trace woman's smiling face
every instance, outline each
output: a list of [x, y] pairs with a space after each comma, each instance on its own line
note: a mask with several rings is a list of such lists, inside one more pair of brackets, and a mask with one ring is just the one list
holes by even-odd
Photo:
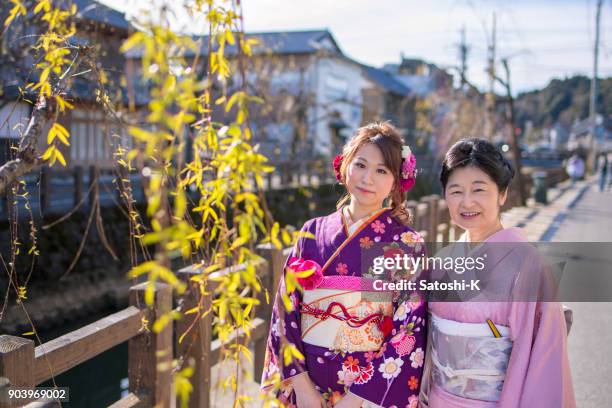
[[391, 172], [385, 165], [383, 156], [379, 148], [369, 142], [358, 149], [354, 157], [347, 168], [347, 176], [346, 185], [347, 189], [355, 203], [365, 209], [376, 209], [381, 207], [384, 200], [391, 192], [395, 179]]
[[499, 188], [487, 173], [474, 166], [467, 166], [454, 170], [450, 175], [445, 191], [445, 197], [451, 218], [456, 224], [468, 231], [486, 231], [498, 223], [500, 208], [506, 200], [507, 192], [500, 193]]

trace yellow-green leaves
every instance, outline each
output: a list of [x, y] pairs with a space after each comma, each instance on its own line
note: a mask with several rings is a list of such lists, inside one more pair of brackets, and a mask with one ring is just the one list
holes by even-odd
[[161, 265], [154, 260], [145, 262], [131, 269], [128, 274], [128, 278], [136, 278], [144, 274], [148, 275], [147, 277], [149, 284], [145, 290], [145, 303], [150, 306], [153, 304], [153, 296], [154, 282], [161, 280], [171, 285], [179, 293], [183, 293], [186, 287], [184, 283], [178, 280], [175, 274], [169, 269]]
[[68, 131], [59, 123], [55, 122], [52, 126], [47, 136], [47, 142], [50, 146], [56, 138], [64, 145], [69, 146], [70, 144], [68, 140], [70, 136]]
[[188, 405], [189, 395], [193, 392], [193, 387], [189, 379], [193, 376], [193, 368], [190, 366], [188, 366], [174, 373], [174, 386], [176, 394], [179, 398], [181, 402], [181, 407], [186, 408]]
[[303, 362], [305, 358], [303, 354], [296, 348], [296, 346], [290, 343], [286, 343], [283, 348], [283, 355], [285, 367], [286, 366], [290, 364], [296, 359]]
[[[42, 15], [41, 20], [47, 24], [46, 29], [38, 33], [37, 42], [32, 48], [43, 51], [42, 57], [35, 66], [38, 72], [38, 82], [30, 83], [26, 87], [38, 91], [41, 97], [54, 97], [59, 113], [64, 113], [68, 109], [74, 109], [73, 105], [63, 99], [58, 91], [54, 91], [54, 86], [51, 81], [60, 78], [66, 68], [71, 63], [70, 50], [65, 46], [69, 39], [75, 34], [76, 30], [73, 24], [69, 22], [69, 18], [77, 13], [77, 9], [74, 4], [69, 10], [65, 10], [59, 6], [53, 7], [51, 0], [37, 0], [31, 11], [36, 15]], [[48, 147], [40, 157], [52, 166], [57, 162], [66, 167], [66, 161], [61, 151], [55, 144], [56, 139], [65, 146], [69, 145], [69, 133], [63, 126], [58, 123], [56, 119], [47, 136]], [[7, 18], [4, 23], [5, 27], [9, 26], [14, 19], [21, 15], [25, 16], [28, 11], [22, 0], [10, 0], [13, 6], [10, 10]]]
[[8, 27], [15, 18], [21, 15], [24, 16], [26, 15], [27, 11], [21, 0], [10, 0], [13, 5], [6, 20], [5, 21], [3, 26]]
[[57, 160], [62, 166], [66, 166], [66, 161], [63, 155], [60, 150], [55, 144], [56, 139], [66, 146], [70, 146], [69, 139], [70, 135], [69, 134], [65, 127], [60, 124], [56, 122], [51, 126], [47, 136], [47, 141], [48, 147], [41, 157], [42, 160], [48, 161], [50, 166], [54, 165]]
[[52, 166], [54, 165], [56, 161], [59, 161], [62, 166], [66, 166], [66, 163], [65, 159], [63, 155], [60, 151], [55, 145], [50, 145], [47, 149], [42, 156], [41, 159], [49, 162], [49, 165]]
[[24, 286], [19, 286], [18, 289], [18, 299], [17, 301], [19, 302], [27, 299], [27, 288]]
[[37, 3], [33, 11], [35, 15], [43, 11], [46, 13], [50, 13], [51, 11], [51, 1], [49, 0], [38, 0]]
[[163, 314], [157, 318], [153, 325], [153, 332], [158, 333], [162, 331], [168, 324], [175, 320], [179, 320], [182, 316], [182, 314], [175, 310]]
[[56, 95], [55, 98], [58, 107], [62, 113], [65, 112], [66, 108], [70, 109], [74, 109], [74, 106], [65, 100], [59, 95]]

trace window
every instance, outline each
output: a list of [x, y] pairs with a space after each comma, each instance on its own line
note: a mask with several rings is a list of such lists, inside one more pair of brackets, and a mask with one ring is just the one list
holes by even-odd
[[115, 161], [113, 153], [118, 142], [128, 141], [123, 134], [118, 138], [111, 138], [112, 134], [118, 132], [112, 132], [112, 128], [108, 122], [106, 122], [102, 112], [98, 111], [83, 109], [76, 109], [71, 112], [71, 124], [70, 131], [71, 135], [70, 158], [71, 165], [96, 165], [102, 167], [109, 167], [113, 165]]

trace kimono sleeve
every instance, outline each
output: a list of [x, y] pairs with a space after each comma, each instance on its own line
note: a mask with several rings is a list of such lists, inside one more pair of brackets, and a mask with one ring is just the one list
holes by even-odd
[[[285, 262], [283, 276], [279, 283], [274, 302], [263, 370], [261, 386], [265, 389], [273, 385], [273, 376], [278, 373], [282, 381], [301, 374], [305, 372], [304, 361], [294, 357], [293, 361], [288, 365], [284, 365], [283, 349], [283, 336], [287, 344], [292, 344], [304, 356], [304, 349], [301, 338], [301, 324], [299, 308], [302, 298], [301, 292], [297, 290], [287, 294], [293, 306], [292, 312], [287, 310], [282, 299], [282, 294], [286, 293], [285, 278], [286, 269], [289, 258], [302, 256], [307, 238], [300, 237], [288, 258]], [[301, 232], [311, 232], [312, 223], [307, 221], [302, 228]]]
[[[503, 388], [498, 405], [503, 408], [541, 406], [572, 408], [576, 406], [569, 366], [567, 350], [567, 330], [561, 303], [552, 301], [516, 301], [511, 304], [509, 322], [513, 346]], [[539, 259], [531, 258], [530, 267], [546, 268]], [[547, 271], [543, 270], [542, 277], [547, 280]]]
[[[378, 352], [370, 354], [366, 353], [366, 362], [373, 365], [373, 376], [369, 381], [361, 383], [354, 382], [349, 388], [349, 392], [379, 406], [387, 407], [392, 406], [416, 408], [423, 371], [427, 338], [427, 329], [426, 320], [427, 314], [425, 293], [414, 291], [408, 296], [402, 296], [403, 300], [394, 303], [393, 328]], [[414, 256], [424, 256], [424, 245], [423, 250], [419, 250]]]

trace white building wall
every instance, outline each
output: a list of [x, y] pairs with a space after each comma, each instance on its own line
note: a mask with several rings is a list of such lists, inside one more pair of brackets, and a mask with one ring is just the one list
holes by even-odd
[[313, 138], [314, 142], [314, 153], [329, 156], [334, 154], [340, 150], [342, 146], [334, 146], [329, 122], [336, 120], [333, 116], [334, 112], [338, 112], [342, 120], [347, 126], [340, 134], [348, 139], [361, 124], [362, 112], [363, 107], [362, 90], [366, 82], [361, 69], [355, 64], [340, 59], [330, 58], [319, 58], [311, 67], [313, 71], [313, 83], [316, 100], [315, 106], [311, 111], [311, 118], [310, 122], [316, 124], [311, 128], [314, 132]]

